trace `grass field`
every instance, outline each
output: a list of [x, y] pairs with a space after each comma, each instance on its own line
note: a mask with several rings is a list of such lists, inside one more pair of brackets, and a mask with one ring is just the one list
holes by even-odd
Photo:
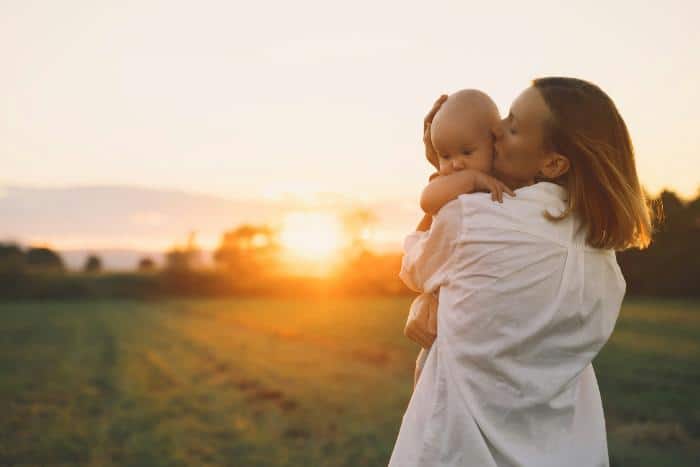
[[[135, 466], [386, 466], [412, 387], [412, 373], [417, 347], [401, 335], [410, 298], [384, 299], [286, 300], [257, 299], [168, 301], [14, 302], [0, 305], [0, 465]], [[594, 363], [605, 407], [612, 466], [700, 466], [700, 303], [687, 301], [626, 301], [614, 336]]]

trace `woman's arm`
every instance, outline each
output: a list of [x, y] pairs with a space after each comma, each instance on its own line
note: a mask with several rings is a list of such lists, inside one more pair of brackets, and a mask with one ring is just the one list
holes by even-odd
[[462, 211], [459, 203], [450, 203], [435, 216], [428, 231], [416, 231], [406, 237], [403, 246], [404, 253], [399, 276], [409, 289], [420, 293], [424, 292], [431, 293], [447, 281], [453, 251], [461, 234], [462, 218]]
[[440, 176], [433, 178], [423, 191], [422, 194], [420, 204], [423, 211], [428, 214], [435, 214], [447, 203], [462, 194], [471, 193], [478, 191], [486, 191], [492, 193], [492, 199], [502, 202], [502, 195], [504, 191], [515, 197], [515, 194], [507, 185], [491, 176], [481, 172], [473, 170], [460, 170], [447, 175]]

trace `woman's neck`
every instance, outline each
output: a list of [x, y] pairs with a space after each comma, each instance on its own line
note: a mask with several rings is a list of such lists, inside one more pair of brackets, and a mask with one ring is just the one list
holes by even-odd
[[504, 183], [512, 190], [514, 190], [528, 186], [532, 185], [536, 182], [534, 178], [533, 179], [525, 180], [502, 179], [500, 180]]

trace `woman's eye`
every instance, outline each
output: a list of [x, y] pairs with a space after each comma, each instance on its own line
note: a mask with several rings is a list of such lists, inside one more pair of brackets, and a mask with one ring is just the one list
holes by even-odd
[[510, 127], [509, 130], [511, 134], [516, 134], [516, 130], [512, 127]]
[[449, 159], [449, 155], [443, 155], [445, 154], [439, 156], [444, 159]]
[[464, 153], [462, 154], [466, 155], [470, 155], [472, 152], [473, 151], [466, 150], [462, 152]]

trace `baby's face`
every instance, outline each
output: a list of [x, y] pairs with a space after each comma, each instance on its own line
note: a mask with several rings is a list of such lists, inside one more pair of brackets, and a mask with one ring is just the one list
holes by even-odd
[[476, 95], [474, 91], [461, 91], [449, 96], [435, 116], [431, 125], [431, 139], [438, 156], [440, 175], [447, 175], [457, 170], [471, 169], [487, 173], [491, 172], [493, 161], [493, 138], [491, 130], [500, 120], [497, 108], [484, 94]]

